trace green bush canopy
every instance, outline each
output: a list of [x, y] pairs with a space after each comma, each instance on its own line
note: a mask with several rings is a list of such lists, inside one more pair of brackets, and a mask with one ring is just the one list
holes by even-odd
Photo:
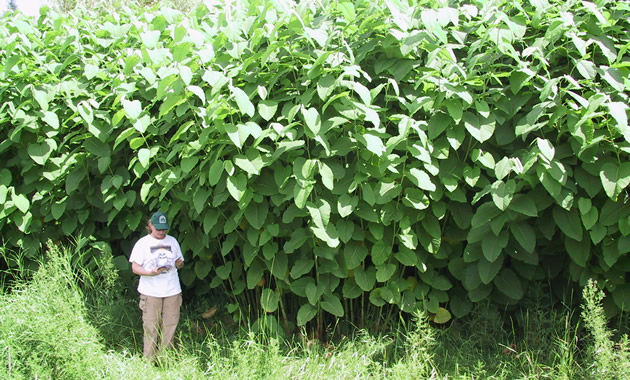
[[0, 234], [4, 247], [23, 250], [34, 260], [48, 238], [58, 242], [79, 235], [110, 243], [124, 265], [130, 245], [142, 234], [146, 216], [158, 208], [168, 214], [189, 263], [180, 275], [185, 286], [200, 295], [221, 286], [230, 294], [229, 312], [250, 311], [260, 317], [306, 325], [329, 315], [358, 320], [374, 310], [428, 311], [436, 322], [466, 315], [476, 301], [489, 300], [501, 304], [517, 304], [534, 281], [584, 285], [592, 277], [610, 294], [609, 313], [629, 308], [630, 235], [628, 98], [630, 93], [630, 4], [623, 1], [418, 1], [332, 1], [246, 0], [215, 7], [202, 5], [188, 15], [165, 7], [145, 9], [119, 7], [116, 12], [89, 10], [60, 15], [44, 7], [38, 19], [7, 12], [0, 27]]

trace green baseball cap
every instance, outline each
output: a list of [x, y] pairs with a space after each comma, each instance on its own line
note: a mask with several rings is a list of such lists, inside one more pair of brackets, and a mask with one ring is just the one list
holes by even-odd
[[154, 213], [151, 217], [151, 222], [156, 229], [161, 230], [166, 230], [170, 228], [168, 223], [168, 219], [165, 213], [159, 211]]

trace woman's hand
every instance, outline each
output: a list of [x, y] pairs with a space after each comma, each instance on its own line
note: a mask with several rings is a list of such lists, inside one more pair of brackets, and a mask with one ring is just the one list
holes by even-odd
[[151, 270], [147, 270], [143, 268], [139, 263], [133, 262], [132, 265], [132, 270], [134, 274], [145, 276], [155, 276], [160, 274], [167, 268], [161, 267], [163, 268], [155, 268]]
[[184, 260], [182, 258], [178, 258], [175, 262], [175, 265], [177, 269], [179, 269], [183, 268], [184, 264]]

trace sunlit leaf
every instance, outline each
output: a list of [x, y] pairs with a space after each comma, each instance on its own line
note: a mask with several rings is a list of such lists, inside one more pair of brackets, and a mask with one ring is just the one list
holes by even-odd
[[311, 132], [315, 135], [319, 133], [321, 126], [321, 120], [319, 112], [315, 108], [303, 109], [302, 110], [302, 114], [306, 123], [306, 125]]
[[267, 121], [271, 120], [274, 116], [276, 112], [278, 107], [278, 103], [276, 101], [266, 100], [267, 101], [262, 101], [258, 103], [258, 112], [261, 116], [261, 117]]
[[124, 98], [122, 100], [121, 98], [121, 103], [125, 112], [126, 115], [129, 119], [134, 120], [138, 119], [142, 111], [142, 106], [140, 102], [141, 101], [135, 100], [130, 101]]
[[608, 162], [603, 165], [600, 174], [600, 178], [605, 191], [609, 198], [616, 200], [618, 195], [630, 184], [630, 163], [624, 162], [618, 165]]
[[236, 201], [240, 201], [247, 189], [247, 178], [243, 173], [239, 173], [235, 176], [229, 176], [227, 180], [227, 188], [230, 194]]
[[465, 127], [472, 137], [473, 137], [478, 141], [482, 143], [486, 141], [492, 137], [494, 133], [495, 126], [495, 122], [490, 119], [478, 116], [470, 112], [465, 112], [463, 118]]
[[386, 148], [382, 141], [378, 136], [368, 133], [362, 135], [362, 142], [370, 152], [374, 153], [378, 156], [382, 156], [385, 152]]
[[424, 171], [416, 168], [409, 169], [409, 179], [418, 187], [423, 190], [430, 191], [436, 191], [436, 185], [432, 181], [428, 174]]
[[148, 167], [151, 155], [151, 151], [147, 148], [143, 148], [138, 151], [138, 158], [140, 163], [144, 168]]
[[33, 143], [29, 144], [27, 150], [28, 154], [31, 158], [35, 162], [40, 165], [44, 165], [49, 158], [52, 153], [57, 149], [57, 142], [52, 139], [47, 139], [41, 143]]
[[235, 99], [240, 112], [251, 117], [253, 117], [255, 113], [255, 108], [253, 104], [250, 100], [248, 95], [241, 89], [237, 87], [232, 87], [231, 85], [230, 89]]

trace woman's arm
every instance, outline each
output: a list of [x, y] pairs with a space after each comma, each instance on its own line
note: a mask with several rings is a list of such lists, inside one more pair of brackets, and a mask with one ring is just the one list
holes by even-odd
[[175, 265], [177, 269], [180, 269], [184, 267], [184, 260], [182, 258], [178, 258], [175, 262]]
[[139, 264], [135, 262], [132, 262], [132, 269], [133, 273], [138, 274], [136, 275], [151, 276], [159, 275], [165, 269], [163, 268], [158, 268], [151, 270], [150, 271], [145, 269]]

